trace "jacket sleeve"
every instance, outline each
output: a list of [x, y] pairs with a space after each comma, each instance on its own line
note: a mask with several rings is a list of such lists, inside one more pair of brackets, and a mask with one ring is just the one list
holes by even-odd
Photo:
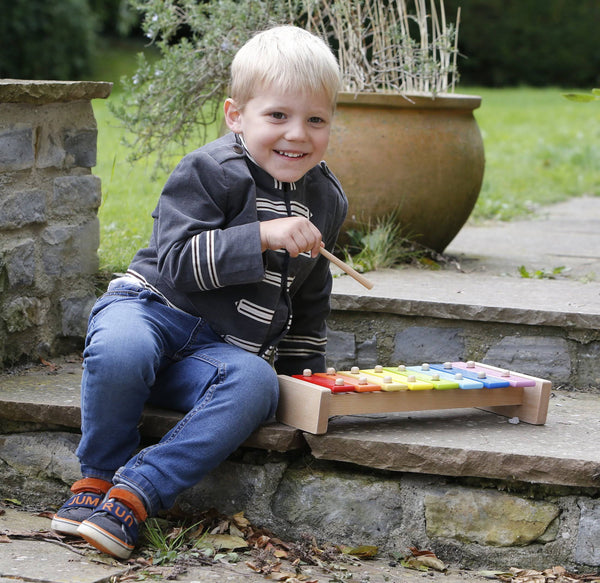
[[166, 183], [154, 213], [155, 223], [154, 235], [160, 276], [182, 292], [192, 292], [210, 290], [222, 287], [259, 281], [265, 275], [260, 240], [259, 223], [256, 216], [254, 184], [248, 172], [230, 172], [233, 163], [225, 173], [222, 165], [206, 154], [195, 152], [185, 157], [176, 168]]

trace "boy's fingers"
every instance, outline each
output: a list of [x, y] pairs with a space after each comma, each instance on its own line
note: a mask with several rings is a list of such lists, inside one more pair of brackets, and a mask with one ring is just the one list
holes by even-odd
[[317, 256], [321, 245], [321, 232], [307, 219], [296, 217], [290, 217], [264, 222], [261, 225], [261, 238], [263, 242], [263, 250], [267, 248], [275, 250], [284, 248], [292, 257], [297, 257], [300, 253], [309, 252], [313, 258]]

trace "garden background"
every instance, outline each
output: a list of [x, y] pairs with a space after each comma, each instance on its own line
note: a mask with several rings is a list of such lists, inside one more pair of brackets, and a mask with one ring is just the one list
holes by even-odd
[[[600, 4], [595, 0], [581, 0], [575, 4], [561, 0], [446, 0], [446, 14], [451, 20], [461, 5], [459, 38], [461, 78], [456, 92], [482, 95], [482, 107], [475, 112], [485, 143], [486, 165], [483, 187], [471, 221], [509, 220], [571, 196], [600, 195], [600, 108], [598, 103], [574, 103], [562, 97], [566, 91], [585, 91], [600, 86], [600, 46], [595, 38], [600, 18]], [[100, 211], [101, 243], [99, 251], [102, 271], [124, 271], [134, 252], [148, 240], [152, 224], [150, 215], [168, 172], [156, 168], [152, 155], [135, 163], [129, 162], [130, 150], [122, 141], [126, 133], [110, 110], [125, 95], [120, 78], [134, 75], [138, 52], [144, 52], [151, 61], [157, 51], [141, 33], [139, 15], [123, 0], [0, 0], [3, 17], [0, 23], [0, 77], [27, 79], [89, 79], [116, 83], [108, 103], [99, 99], [93, 104], [98, 124], [98, 162], [94, 172], [102, 178], [103, 200]], [[184, 153], [173, 146], [172, 165]], [[216, 136], [216, 126], [209, 138]]]

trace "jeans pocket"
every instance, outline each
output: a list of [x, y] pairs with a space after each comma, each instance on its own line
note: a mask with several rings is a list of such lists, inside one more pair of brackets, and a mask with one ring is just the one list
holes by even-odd
[[89, 317], [89, 321], [90, 325], [96, 315], [109, 305], [120, 300], [133, 299], [138, 298], [144, 288], [138, 286], [136, 287], [130, 284], [126, 284], [125, 286], [118, 287], [106, 292], [96, 300]]

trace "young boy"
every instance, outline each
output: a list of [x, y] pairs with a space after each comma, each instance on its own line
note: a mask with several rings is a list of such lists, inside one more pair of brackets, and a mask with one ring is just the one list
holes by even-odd
[[[194, 484], [235, 450], [261, 424], [274, 416], [278, 397], [277, 373], [299, 373], [305, 368], [325, 370], [325, 320], [328, 314], [331, 277], [327, 260], [318, 253], [322, 245], [332, 250], [348, 204], [339, 184], [321, 160], [327, 147], [340, 74], [333, 54], [321, 40], [298, 27], [275, 27], [255, 36], [237, 53], [232, 66], [231, 97], [224, 102], [225, 120], [232, 133], [187, 155], [169, 177], [153, 214], [154, 230], [148, 247], [137, 252], [126, 275], [112, 282], [91, 313], [85, 347], [82, 386], [82, 438], [77, 451], [83, 477], [72, 486], [73, 495], [53, 517], [52, 529], [81, 536], [97, 548], [118, 557], [127, 559], [136, 544], [140, 522], [173, 504], [177, 495]], [[138, 423], [145, 403], [181, 410], [186, 416], [156, 444], [134, 453], [139, 444]]]

